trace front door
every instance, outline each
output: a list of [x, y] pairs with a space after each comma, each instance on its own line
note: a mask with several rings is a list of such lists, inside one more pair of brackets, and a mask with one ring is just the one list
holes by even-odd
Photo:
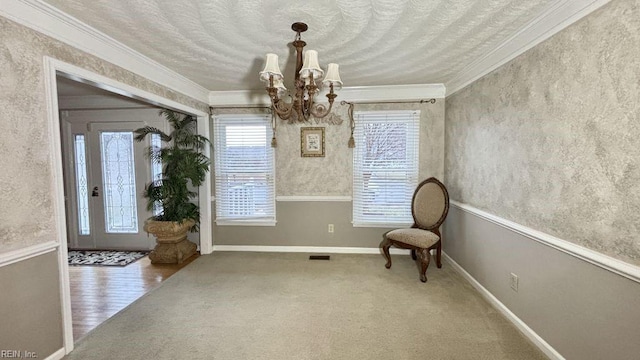
[[151, 249], [156, 241], [143, 231], [144, 221], [152, 215], [146, 208], [146, 200], [142, 197], [145, 186], [151, 179], [151, 166], [144, 152], [149, 145], [147, 141], [139, 142], [134, 141], [134, 129], [144, 126], [142, 122], [95, 122], [86, 124], [69, 123], [73, 157], [73, 187], [67, 187], [69, 193], [73, 194], [67, 199], [68, 213], [76, 216], [75, 221], [68, 221], [70, 228], [70, 247], [75, 248], [102, 249]]

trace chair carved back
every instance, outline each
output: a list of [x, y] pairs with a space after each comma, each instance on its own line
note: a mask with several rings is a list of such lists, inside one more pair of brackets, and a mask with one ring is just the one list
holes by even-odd
[[422, 229], [429, 230], [438, 229], [445, 219], [449, 209], [449, 196], [445, 187], [440, 181], [433, 177], [425, 180], [418, 185], [414, 193], [412, 201], [412, 213], [415, 225], [414, 226]]

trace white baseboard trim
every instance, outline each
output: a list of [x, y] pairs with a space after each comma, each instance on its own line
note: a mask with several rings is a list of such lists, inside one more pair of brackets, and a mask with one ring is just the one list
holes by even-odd
[[48, 253], [56, 250], [59, 244], [55, 241], [48, 241], [48, 242], [19, 249], [0, 254], [0, 267], [6, 266], [11, 264], [25, 260]]
[[[264, 246], [242, 245], [213, 245], [213, 251], [216, 252], [228, 251], [243, 252], [269, 252], [298, 253], [325, 253], [348, 254], [380, 254], [380, 248], [350, 247], [331, 247], [309, 246]], [[399, 249], [390, 248], [390, 254], [399, 255], [408, 255], [410, 254], [409, 250]]]
[[64, 348], [61, 348], [46, 358], [44, 359], [47, 360], [59, 360], [63, 358], [66, 354], [66, 353]]
[[478, 209], [466, 204], [451, 200], [450, 203], [454, 207], [517, 233], [540, 243], [546, 245], [592, 264], [617, 274], [634, 281], [640, 283], [640, 267], [625, 262], [584, 247], [514, 222], [486, 212]]
[[456, 262], [444, 252], [442, 254], [443, 258], [479, 292], [489, 303], [501, 313], [526, 337], [539, 349], [552, 360], [564, 360], [565, 358], [550, 345], [523, 321], [519, 318], [509, 309]]

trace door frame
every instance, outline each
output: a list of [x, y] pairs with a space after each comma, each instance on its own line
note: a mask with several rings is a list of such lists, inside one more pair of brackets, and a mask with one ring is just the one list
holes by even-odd
[[[56, 225], [56, 241], [58, 249], [59, 279], [61, 298], [63, 333], [63, 344], [66, 355], [74, 349], [72, 326], [67, 239], [66, 211], [65, 207], [62, 150], [58, 101], [57, 81], [56, 77], [58, 73], [73, 80], [86, 83], [125, 96], [144, 101], [162, 107], [183, 112], [197, 116], [197, 133], [207, 138], [211, 137], [209, 131], [210, 114], [134, 87], [74, 65], [44, 55], [44, 78], [47, 121], [49, 132], [49, 147], [51, 159], [53, 180], [52, 187], [52, 194], [54, 217]], [[201, 254], [209, 254], [213, 252], [211, 190], [211, 172], [208, 172], [203, 183], [199, 188], [199, 202], [201, 219], [200, 234], [200, 248]], [[210, 157], [210, 149], [205, 147], [204, 154]]]
[[[169, 125], [163, 117], [157, 113], [159, 108], [155, 107], [132, 109], [104, 109], [95, 110], [91, 109], [74, 111], [62, 110], [60, 114], [63, 153], [70, 154], [65, 160], [64, 167], [69, 176], [65, 179], [67, 222], [68, 248], [80, 249], [147, 250], [152, 250], [156, 242], [154, 238], [145, 236], [143, 228], [144, 220], [152, 216], [152, 212], [146, 210], [146, 201], [143, 197], [142, 189], [151, 179], [151, 163], [140, 151], [146, 149], [150, 142], [148, 138], [142, 143], [134, 142], [135, 162], [136, 171], [145, 173], [136, 175], [136, 186], [142, 188], [136, 192], [138, 227], [138, 234], [102, 234], [103, 227], [98, 224], [104, 220], [104, 201], [105, 191], [102, 177], [95, 177], [95, 171], [102, 172], [102, 161], [97, 161], [95, 152], [100, 153], [100, 128], [106, 127], [113, 131], [127, 130], [132, 131], [145, 125], [150, 125], [166, 131]], [[85, 138], [87, 181], [87, 191], [91, 192], [92, 186], [99, 186], [101, 195], [99, 201], [88, 195], [90, 226], [90, 235], [79, 235], [78, 206], [78, 187], [76, 175], [75, 158], [74, 137], [78, 134], [83, 134]], [[117, 244], [120, 236], [133, 236], [136, 240], [127, 245]], [[108, 241], [103, 244], [97, 244], [102, 240], [113, 237], [114, 242]], [[189, 239], [197, 239], [200, 233], [196, 235]], [[123, 116], [130, 120], [123, 120]]]

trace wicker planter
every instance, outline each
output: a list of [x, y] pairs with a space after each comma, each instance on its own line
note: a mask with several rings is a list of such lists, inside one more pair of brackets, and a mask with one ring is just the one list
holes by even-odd
[[165, 221], [146, 220], [144, 227], [145, 231], [156, 236], [156, 245], [153, 251], [148, 255], [153, 264], [161, 263], [166, 264], [179, 264], [193, 255], [196, 251], [197, 245], [187, 240], [187, 234], [190, 229], [196, 222], [192, 220], [186, 220], [182, 223]]

